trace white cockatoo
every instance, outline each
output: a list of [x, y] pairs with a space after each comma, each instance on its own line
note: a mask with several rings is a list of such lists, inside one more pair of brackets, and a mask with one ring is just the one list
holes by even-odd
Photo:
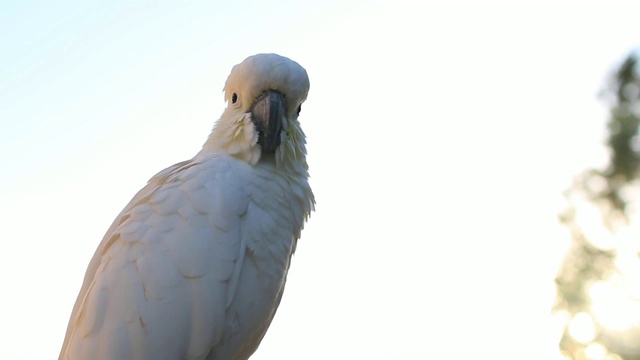
[[274, 54], [259, 54], [248, 58], [233, 68], [224, 89], [227, 106], [199, 153], [190, 160], [176, 164], [158, 173], [134, 197], [118, 216], [106, 233], [87, 269], [83, 284], [71, 315], [59, 359], [130, 359], [246, 359], [255, 351], [268, 328], [281, 299], [291, 258], [304, 223], [314, 206], [314, 197], [309, 185], [304, 134], [297, 119], [309, 89], [309, 80], [305, 69], [290, 59]]

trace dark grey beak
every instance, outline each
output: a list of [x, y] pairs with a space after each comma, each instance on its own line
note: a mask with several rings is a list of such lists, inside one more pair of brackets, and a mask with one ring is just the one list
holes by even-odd
[[258, 143], [261, 147], [263, 153], [274, 153], [280, 142], [280, 135], [282, 127], [282, 119], [285, 114], [285, 110], [283, 97], [278, 91], [269, 91], [264, 93], [254, 101], [250, 109], [253, 123], [254, 123], [259, 134]]

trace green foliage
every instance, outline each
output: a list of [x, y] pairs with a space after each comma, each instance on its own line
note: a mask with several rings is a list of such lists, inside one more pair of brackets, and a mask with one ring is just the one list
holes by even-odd
[[602, 174], [606, 181], [607, 187], [604, 192], [596, 195], [608, 202], [612, 211], [617, 211], [621, 215], [625, 215], [628, 201], [624, 196], [624, 188], [637, 179], [640, 166], [640, 140], [638, 136], [638, 127], [640, 123], [639, 111], [640, 81], [638, 77], [637, 55], [633, 52], [622, 64], [612, 78], [607, 91], [611, 109], [611, 116], [608, 123], [608, 135], [607, 144], [611, 151], [611, 158], [606, 171]]
[[[610, 109], [610, 117], [607, 125], [608, 135], [606, 144], [610, 151], [610, 159], [605, 169], [590, 169], [578, 176], [566, 194], [570, 205], [560, 216], [560, 220], [568, 229], [572, 238], [572, 244], [556, 279], [557, 291], [557, 299], [555, 310], [567, 312], [569, 320], [579, 313], [591, 313], [589, 289], [595, 282], [608, 279], [616, 271], [615, 262], [616, 254], [615, 250], [599, 248], [594, 241], [586, 235], [576, 220], [577, 207], [573, 199], [580, 198], [585, 199], [598, 207], [601, 211], [603, 223], [613, 232], [618, 224], [626, 223], [629, 218], [630, 189], [636, 187], [640, 172], [640, 140], [638, 133], [640, 122], [640, 79], [638, 75], [638, 55], [634, 52], [629, 55], [611, 76], [602, 96]], [[613, 357], [637, 358], [640, 354], [629, 352], [629, 348], [618, 344], [616, 338], [601, 325], [596, 323], [596, 337], [592, 340], [602, 344]], [[586, 359], [585, 349], [590, 344], [584, 344], [572, 337], [567, 325], [560, 346], [563, 353], [574, 359]]]

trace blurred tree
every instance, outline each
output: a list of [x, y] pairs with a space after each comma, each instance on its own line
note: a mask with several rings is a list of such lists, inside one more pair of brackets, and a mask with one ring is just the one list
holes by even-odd
[[[568, 315], [560, 347], [565, 356], [574, 359], [640, 359], [640, 323], [623, 330], [609, 328], [598, 322], [593, 310], [592, 291], [594, 284], [627, 278], [621, 272], [616, 261], [620, 253], [615, 243], [607, 245], [600, 239], [594, 238], [603, 234], [590, 234], [579, 220], [580, 207], [586, 203], [597, 208], [603, 225], [614, 238], [620, 228], [628, 225], [631, 217], [635, 212], [634, 203], [638, 203], [638, 195], [640, 171], [640, 137], [638, 132], [640, 123], [640, 82], [637, 52], [632, 52], [610, 77], [601, 96], [611, 111], [607, 129], [608, 133], [606, 145], [610, 151], [610, 157], [605, 169], [590, 169], [578, 176], [565, 194], [569, 203], [568, 208], [560, 214], [560, 221], [568, 229], [572, 239], [572, 245], [556, 278], [557, 300], [554, 310]], [[627, 300], [638, 302], [633, 296], [631, 291], [621, 291]], [[615, 283], [625, 289], [624, 280]], [[640, 232], [636, 239], [640, 245]], [[640, 314], [627, 314], [632, 317]]]

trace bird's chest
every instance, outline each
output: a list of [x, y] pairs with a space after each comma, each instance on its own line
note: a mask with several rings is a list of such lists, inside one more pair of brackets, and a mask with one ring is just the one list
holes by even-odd
[[[283, 292], [290, 260], [295, 244], [296, 223], [291, 205], [294, 200], [289, 192], [287, 183], [276, 177], [259, 176], [249, 182], [247, 189], [249, 200], [246, 211], [242, 217], [241, 236], [243, 245], [243, 253], [240, 257], [239, 277], [232, 301], [227, 311], [228, 329], [228, 343], [238, 343], [240, 350], [229, 358], [239, 357], [243, 358], [254, 351], [268, 327], [277, 309]], [[224, 348], [219, 348], [217, 354], [224, 358], [227, 355]]]
[[249, 198], [247, 210], [243, 217], [242, 237], [246, 246], [245, 258], [256, 268], [258, 280], [262, 280], [266, 286], [272, 286], [272, 282], [280, 283], [288, 267], [290, 258], [295, 247], [296, 234], [299, 230], [298, 223], [303, 214], [295, 214], [295, 199], [294, 192], [287, 180], [266, 171], [258, 172], [248, 184], [247, 191]]

